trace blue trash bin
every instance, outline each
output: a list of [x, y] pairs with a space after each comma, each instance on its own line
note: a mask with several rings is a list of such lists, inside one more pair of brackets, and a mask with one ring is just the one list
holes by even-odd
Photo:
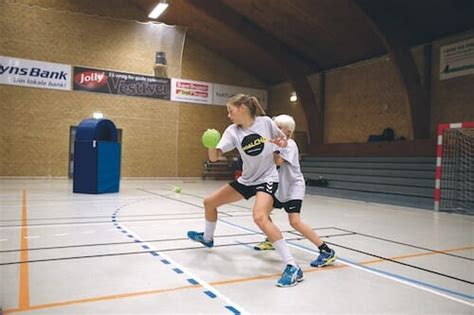
[[93, 194], [119, 192], [120, 172], [121, 148], [117, 140], [117, 129], [112, 121], [105, 119], [85, 119], [77, 126], [74, 147], [74, 160], [73, 193], [91, 193]]

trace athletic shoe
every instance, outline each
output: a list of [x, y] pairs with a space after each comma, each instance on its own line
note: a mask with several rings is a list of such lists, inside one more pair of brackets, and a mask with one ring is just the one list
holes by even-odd
[[269, 250], [275, 250], [275, 249], [270, 241], [266, 239], [266, 240], [263, 241], [255, 245], [254, 248], [256, 250], [262, 251]]
[[276, 285], [279, 287], [287, 287], [294, 286], [299, 282], [303, 281], [303, 272], [301, 268], [297, 266], [287, 265], [280, 278], [277, 282]]
[[315, 260], [311, 262], [311, 266], [314, 267], [323, 267], [332, 264], [336, 259], [336, 255], [335, 251], [331, 249], [330, 252], [320, 251], [320, 255]]
[[188, 231], [187, 235], [189, 239], [193, 240], [194, 241], [199, 242], [205, 246], [210, 248], [213, 247], [213, 240], [205, 240], [203, 236], [205, 234], [202, 232]]

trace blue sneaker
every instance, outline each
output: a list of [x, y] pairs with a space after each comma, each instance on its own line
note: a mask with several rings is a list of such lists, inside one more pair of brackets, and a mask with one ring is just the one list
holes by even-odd
[[287, 287], [294, 286], [299, 282], [303, 281], [304, 278], [302, 269], [301, 268], [297, 266], [287, 265], [283, 272], [282, 276], [280, 278], [277, 282], [276, 285], [279, 287]]
[[199, 242], [205, 246], [209, 248], [213, 247], [213, 240], [205, 240], [203, 236], [205, 234], [202, 232], [188, 231], [187, 235], [189, 239], [193, 240], [194, 241]]
[[314, 267], [323, 267], [332, 264], [336, 259], [336, 255], [335, 251], [331, 249], [330, 252], [321, 251], [319, 256], [313, 261], [311, 262], [311, 266]]

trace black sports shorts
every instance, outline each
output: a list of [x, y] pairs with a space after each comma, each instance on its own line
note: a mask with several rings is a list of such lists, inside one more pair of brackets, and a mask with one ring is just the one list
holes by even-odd
[[297, 200], [297, 199], [286, 201], [288, 202], [280, 202], [275, 196], [274, 198], [273, 207], [279, 209], [284, 208], [284, 210], [288, 213], [300, 213], [301, 211], [302, 204], [302, 200]]
[[242, 184], [237, 181], [234, 181], [229, 183], [229, 185], [242, 195], [245, 199], [248, 199], [254, 196], [258, 191], [264, 192], [269, 194], [273, 197], [278, 187], [278, 183], [276, 182], [269, 182], [263, 183], [256, 185], [246, 185]]

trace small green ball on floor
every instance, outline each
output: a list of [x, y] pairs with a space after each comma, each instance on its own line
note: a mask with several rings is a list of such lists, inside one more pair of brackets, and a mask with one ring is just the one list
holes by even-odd
[[174, 192], [176, 193], [180, 193], [181, 191], [181, 187], [176, 186], [175, 188], [174, 186]]

